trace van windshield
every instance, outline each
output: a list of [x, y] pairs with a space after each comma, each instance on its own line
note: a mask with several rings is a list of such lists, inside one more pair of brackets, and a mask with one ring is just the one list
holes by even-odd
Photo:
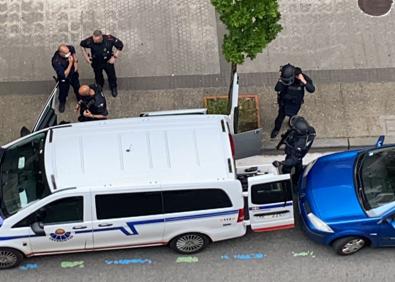
[[359, 177], [361, 181], [361, 185], [363, 194], [364, 206], [368, 210], [377, 208], [395, 201], [395, 147], [389, 147], [387, 148], [371, 150], [362, 155], [360, 166]]
[[27, 205], [32, 202], [45, 197], [51, 193], [46, 179], [44, 164], [44, 151], [45, 141], [47, 133], [43, 132], [32, 136], [22, 141], [7, 148], [3, 154], [0, 167], [0, 209], [3, 217], [7, 217], [14, 214]]

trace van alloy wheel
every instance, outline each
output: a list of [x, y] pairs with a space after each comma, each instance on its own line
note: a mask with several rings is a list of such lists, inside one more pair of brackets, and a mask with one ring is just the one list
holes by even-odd
[[176, 251], [177, 252], [184, 254], [188, 254], [195, 253], [203, 249], [209, 243], [209, 239], [205, 235], [197, 233], [189, 233], [178, 236], [170, 242], [170, 247]]
[[17, 264], [18, 260], [17, 254], [14, 253], [14, 252], [7, 250], [1, 250], [0, 253], [0, 268], [3, 269], [12, 267]]

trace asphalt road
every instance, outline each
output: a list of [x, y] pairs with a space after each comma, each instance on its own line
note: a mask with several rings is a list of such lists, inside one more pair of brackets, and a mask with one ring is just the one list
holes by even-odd
[[395, 269], [395, 262], [394, 249], [375, 249], [367, 248], [349, 257], [341, 257], [335, 254], [332, 249], [317, 244], [309, 240], [297, 226], [295, 229], [265, 233], [249, 233], [243, 238], [211, 244], [205, 251], [193, 256], [180, 256], [166, 247], [159, 247], [51, 256], [27, 259], [19, 268], [0, 272], [0, 281], [128, 281], [394, 281]]

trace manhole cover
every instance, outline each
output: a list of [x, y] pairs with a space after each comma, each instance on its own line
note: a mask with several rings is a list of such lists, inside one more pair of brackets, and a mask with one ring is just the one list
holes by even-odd
[[381, 16], [386, 14], [391, 10], [392, 6], [392, 0], [358, 0], [358, 4], [361, 10], [365, 13], [372, 16]]

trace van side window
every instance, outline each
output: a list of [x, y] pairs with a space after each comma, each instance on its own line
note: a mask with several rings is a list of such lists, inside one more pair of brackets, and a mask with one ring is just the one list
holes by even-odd
[[62, 223], [81, 222], [83, 221], [83, 199], [82, 195], [77, 197], [70, 197], [57, 200], [50, 203], [36, 211], [19, 222], [12, 227], [25, 227], [29, 226], [36, 221], [41, 221], [46, 225]]
[[145, 216], [159, 214], [163, 213], [162, 204], [162, 198], [160, 192], [146, 192], [142, 193], [133, 193], [113, 194], [97, 195], [95, 196], [96, 206], [97, 219], [106, 219], [119, 218], [141, 216]]
[[277, 182], [261, 184], [253, 185], [251, 188], [251, 199], [252, 203], [257, 205], [273, 203], [284, 202], [292, 200], [292, 196], [291, 185], [290, 181], [280, 181], [282, 182]]
[[163, 192], [164, 204], [164, 212], [167, 213], [183, 212], [192, 211], [213, 209], [222, 208], [232, 207], [232, 203], [227, 194], [223, 190], [219, 189], [198, 189], [194, 190], [181, 190], [167, 191]]

